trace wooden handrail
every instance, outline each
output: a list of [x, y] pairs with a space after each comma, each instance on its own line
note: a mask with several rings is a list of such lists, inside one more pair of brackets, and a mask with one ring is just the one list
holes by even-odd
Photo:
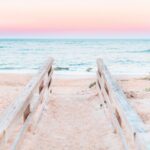
[[[38, 73], [38, 74], [33, 77], [31, 81], [27, 84], [21, 93], [17, 98], [13, 104], [8, 107], [8, 108], [1, 117], [0, 120], [0, 149], [17, 149], [18, 146], [22, 136], [25, 130], [29, 125], [31, 121], [31, 119], [34, 113], [38, 107], [42, 106], [48, 97], [50, 92], [50, 88], [52, 77], [52, 73], [53, 71], [52, 66], [53, 62], [53, 58], [49, 58], [47, 61]], [[17, 129], [17, 134], [13, 131], [14, 127], [16, 131]], [[12, 140], [12, 134], [15, 134], [15, 136]], [[16, 128], [17, 124], [19, 127]], [[19, 121], [19, 126], [18, 124]]]
[[125, 149], [129, 149], [134, 150], [132, 149], [145, 150], [150, 150], [150, 136], [146, 127], [141, 119], [138, 115], [132, 108], [128, 102], [123, 92], [116, 82], [112, 77], [105, 64], [104, 64], [102, 59], [97, 59], [97, 65], [98, 69], [97, 74], [97, 86], [99, 95], [102, 100], [102, 104], [100, 105], [106, 106], [108, 111], [111, 118], [111, 120], [115, 130], [115, 132], [119, 134]]

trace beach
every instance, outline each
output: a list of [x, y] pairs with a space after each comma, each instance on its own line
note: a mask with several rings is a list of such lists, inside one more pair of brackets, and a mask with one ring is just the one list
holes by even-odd
[[28, 82], [32, 77], [32, 75], [30, 74], [18, 74], [12, 73], [8, 74], [4, 73], [1, 73], [0, 76], [0, 116], [3, 113], [6, 108], [14, 102], [16, 97], [19, 95], [23, 88]]
[[124, 1], [116, 0], [89, 0], [85, 1], [77, 0], [48, 0], [44, 1], [38, 0], [16, 0], [12, 1], [8, 0], [1, 0], [0, 3], [0, 103], [0, 150], [150, 150], [150, 18], [150, 0], [128, 0]]
[[[114, 133], [113, 128], [109, 119], [104, 115], [106, 115], [102, 108], [100, 110], [100, 100], [95, 86], [89, 88], [90, 84], [96, 81], [96, 76], [64, 76], [54, 75], [52, 86], [52, 91], [53, 91], [48, 104], [43, 113], [43, 115], [37, 126], [37, 128], [33, 131], [28, 131], [25, 136], [22, 149], [28, 150], [37, 149], [41, 149], [45, 150], [49, 148], [50, 145], [52, 149], [61, 149], [62, 147], [74, 150], [77, 149], [122, 149], [121, 141], [118, 136]], [[150, 113], [149, 109], [150, 103], [150, 81], [149, 76], [137, 77], [131, 77], [122, 76], [116, 77], [117, 81], [122, 88], [127, 97], [128, 102], [130, 103], [133, 108], [140, 116], [146, 125], [150, 125]], [[1, 114], [6, 110], [9, 105], [15, 101], [15, 99], [23, 89], [23, 88], [27, 83], [34, 75], [30, 74], [0, 74], [0, 110]]]

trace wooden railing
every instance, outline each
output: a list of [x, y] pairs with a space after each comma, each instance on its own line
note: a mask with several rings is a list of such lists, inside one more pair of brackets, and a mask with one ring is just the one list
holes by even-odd
[[125, 96], [123, 92], [116, 82], [111, 76], [107, 68], [101, 59], [98, 59], [97, 62], [98, 69], [97, 74], [97, 86], [99, 94], [101, 101], [101, 107], [103, 107], [108, 116], [111, 121], [114, 128], [114, 132], [119, 135], [124, 147], [124, 149], [135, 150], [135, 149], [142, 150], [150, 150], [150, 136], [144, 124], [136, 112], [132, 109]]
[[11, 150], [19, 149], [24, 134], [27, 129], [30, 130], [37, 124], [38, 120], [40, 117], [45, 105], [49, 99], [50, 89], [52, 78], [52, 74], [53, 70], [52, 67], [53, 59], [49, 58], [45, 65], [43, 67], [40, 71], [25, 87], [22, 92], [17, 98], [13, 104], [7, 109], [5, 113], [1, 116], [0, 121], [0, 149], [4, 150], [8, 149]]

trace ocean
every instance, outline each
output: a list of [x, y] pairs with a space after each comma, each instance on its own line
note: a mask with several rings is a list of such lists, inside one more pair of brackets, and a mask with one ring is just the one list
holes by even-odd
[[96, 69], [96, 58], [102, 58], [104, 62], [108, 67], [112, 74], [123, 75], [127, 74], [130, 75], [141, 75], [150, 73], [150, 40], [144, 39], [132, 39], [128, 40], [120, 39], [115, 39], [111, 40], [105, 39], [0, 39], [0, 72], [16, 72], [25, 73], [34, 72], [38, 71], [45, 61], [49, 56], [53, 57], [55, 59], [54, 66], [57, 72], [65, 73], [66, 72], [71, 72], [78, 73], [84, 72], [91, 73], [95, 73]]

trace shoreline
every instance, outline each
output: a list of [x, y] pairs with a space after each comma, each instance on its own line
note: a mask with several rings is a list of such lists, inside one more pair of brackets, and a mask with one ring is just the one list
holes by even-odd
[[[81, 78], [79, 77], [83, 78], [92, 77], [96, 77], [96, 71], [94, 72], [76, 72], [66, 71], [68, 72], [60, 71], [55, 71], [54, 69], [53, 74], [54, 75], [56, 76], [54, 77], [67, 78]], [[112, 77], [114, 77], [116, 79], [125, 79], [123, 78], [127, 79], [134, 78], [139, 78], [143, 77], [148, 76], [150, 75], [150, 73], [147, 73], [143, 74], [145, 73], [138, 74], [134, 73], [136, 74], [112, 74], [111, 72]], [[36, 71], [0, 71], [0, 75], [24, 75], [22, 76], [27, 75], [33, 75], [31, 76], [38, 74], [38, 70]]]

